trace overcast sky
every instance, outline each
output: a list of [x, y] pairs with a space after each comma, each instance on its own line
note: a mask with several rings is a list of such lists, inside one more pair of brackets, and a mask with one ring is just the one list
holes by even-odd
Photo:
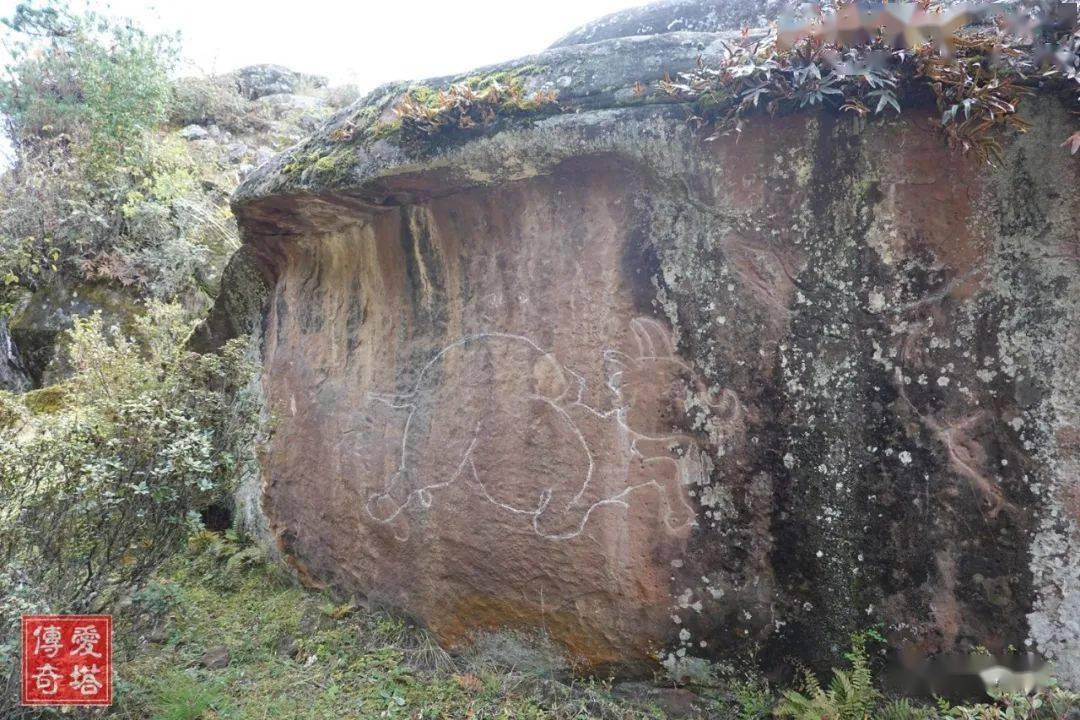
[[[643, 4], [644, 0], [358, 0], [162, 0], [155, 2], [110, 0], [111, 14], [136, 17], [148, 30], [181, 30], [185, 56], [195, 70], [220, 73], [247, 64], [270, 62], [329, 77], [334, 84], [352, 82], [367, 90], [384, 81], [420, 78], [457, 72], [539, 51], [581, 23], [616, 10]], [[9, 16], [17, 0], [0, 0], [1, 15]]]

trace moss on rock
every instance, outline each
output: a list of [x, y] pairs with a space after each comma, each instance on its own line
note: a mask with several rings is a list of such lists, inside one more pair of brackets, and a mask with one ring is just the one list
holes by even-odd
[[67, 387], [61, 383], [25, 393], [22, 397], [23, 404], [33, 415], [49, 415], [58, 413], [68, 407], [69, 393]]

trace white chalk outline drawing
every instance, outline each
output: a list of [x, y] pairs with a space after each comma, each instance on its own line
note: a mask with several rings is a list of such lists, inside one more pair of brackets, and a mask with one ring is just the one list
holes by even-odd
[[[664, 508], [664, 523], [670, 532], [678, 532], [697, 524], [695, 508], [686, 500], [681, 487], [701, 478], [686, 480], [687, 459], [696, 460], [698, 449], [692, 438], [679, 434], [653, 436], [634, 430], [627, 422], [628, 409], [621, 386], [623, 370], [631, 364], [652, 361], [669, 362], [690, 373], [692, 368], [674, 354], [668, 333], [662, 324], [652, 318], [635, 318], [629, 323], [640, 353], [636, 358], [615, 349], [603, 350], [605, 365], [615, 368], [607, 377], [606, 386], [614, 400], [613, 409], [601, 410], [586, 403], [587, 382], [585, 377], [562, 363], [552, 354], [524, 335], [496, 332], [484, 332], [465, 336], [442, 348], [421, 370], [411, 391], [403, 394], [368, 393], [369, 398], [390, 408], [407, 411], [397, 470], [387, 477], [380, 492], [370, 495], [365, 505], [365, 513], [376, 522], [395, 527], [395, 538], [402, 542], [409, 538], [408, 523], [394, 523], [403, 511], [415, 502], [426, 509], [434, 503], [432, 491], [452, 485], [464, 476], [472, 480], [483, 499], [510, 513], [531, 518], [532, 530], [541, 538], [558, 541], [573, 539], [583, 533], [593, 512], [604, 506], [629, 507], [629, 496], [640, 490], [654, 487]], [[481, 437], [481, 422], [477, 422], [472, 439], [451, 476], [410, 490], [402, 502], [393, 498], [395, 484], [408, 474], [408, 445], [414, 417], [418, 407], [416, 400], [430, 369], [455, 348], [492, 339], [506, 340], [523, 343], [571, 377], [567, 390], [553, 398], [530, 394], [526, 399], [544, 403], [565, 421], [582, 446], [588, 464], [583, 470], [580, 488], [565, 508], [566, 513], [584, 497], [594, 479], [596, 468], [593, 450], [567, 408], [579, 408], [600, 420], [615, 422], [630, 441], [627, 448], [629, 455], [644, 464], [671, 462], [675, 468], [675, 479], [665, 482], [654, 479], [625, 487], [618, 492], [594, 502], [584, 510], [576, 526], [565, 532], [546, 533], [539, 523], [553, 497], [555, 484], [542, 490], [536, 507], [517, 507], [497, 499], [490, 494], [473, 461], [473, 451]], [[690, 452], [677, 458], [673, 452], [646, 456], [638, 447], [644, 442], [690, 445]], [[674, 513], [672, 494], [676, 494], [688, 518], [684, 523], [672, 524]], [[390, 514], [377, 514], [373, 508], [379, 502], [388, 499], [396, 506]]]

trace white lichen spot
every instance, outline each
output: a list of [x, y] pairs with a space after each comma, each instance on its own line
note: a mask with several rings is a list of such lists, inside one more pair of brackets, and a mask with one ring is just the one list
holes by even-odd
[[948, 387], [950, 380], [947, 376], [940, 376], [937, 380], [937, 385], [941, 387]]
[[899, 452], [899, 459], [902, 464], [907, 465], [912, 464], [913, 458], [910, 452], [906, 450]]

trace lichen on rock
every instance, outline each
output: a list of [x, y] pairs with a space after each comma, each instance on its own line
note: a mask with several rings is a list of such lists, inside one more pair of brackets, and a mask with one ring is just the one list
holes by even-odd
[[876, 123], [822, 109], [754, 119], [739, 134], [706, 139], [686, 123], [690, 103], [642, 90], [723, 53], [724, 31], [605, 38], [482, 70], [482, 77], [530, 66], [522, 92], [552, 91], [563, 112], [483, 125], [418, 152], [386, 128], [398, 103], [417, 87], [446, 88], [468, 76], [382, 87], [249, 177], [233, 199], [246, 247], [207, 327], [212, 336], [258, 327], [265, 397], [276, 426], [246, 492], [258, 494], [268, 541], [304, 580], [395, 609], [428, 626], [447, 647], [464, 648], [504, 631], [561, 655], [550, 666], [640, 674], [659, 668], [698, 680], [753, 664], [774, 671], [795, 656], [820, 666], [833, 662], [852, 632], [880, 624], [892, 645], [919, 654], [1028, 646], [1054, 658], [1065, 681], [1078, 683], [1080, 640], [1069, 616], [1076, 603], [1077, 446], [1076, 323], [1080, 289], [1075, 240], [1080, 208], [1080, 168], [1059, 146], [1070, 108], [1050, 93], [1024, 103], [1027, 135], [1002, 134], [999, 168], [953, 152], [925, 120], [934, 98]]

